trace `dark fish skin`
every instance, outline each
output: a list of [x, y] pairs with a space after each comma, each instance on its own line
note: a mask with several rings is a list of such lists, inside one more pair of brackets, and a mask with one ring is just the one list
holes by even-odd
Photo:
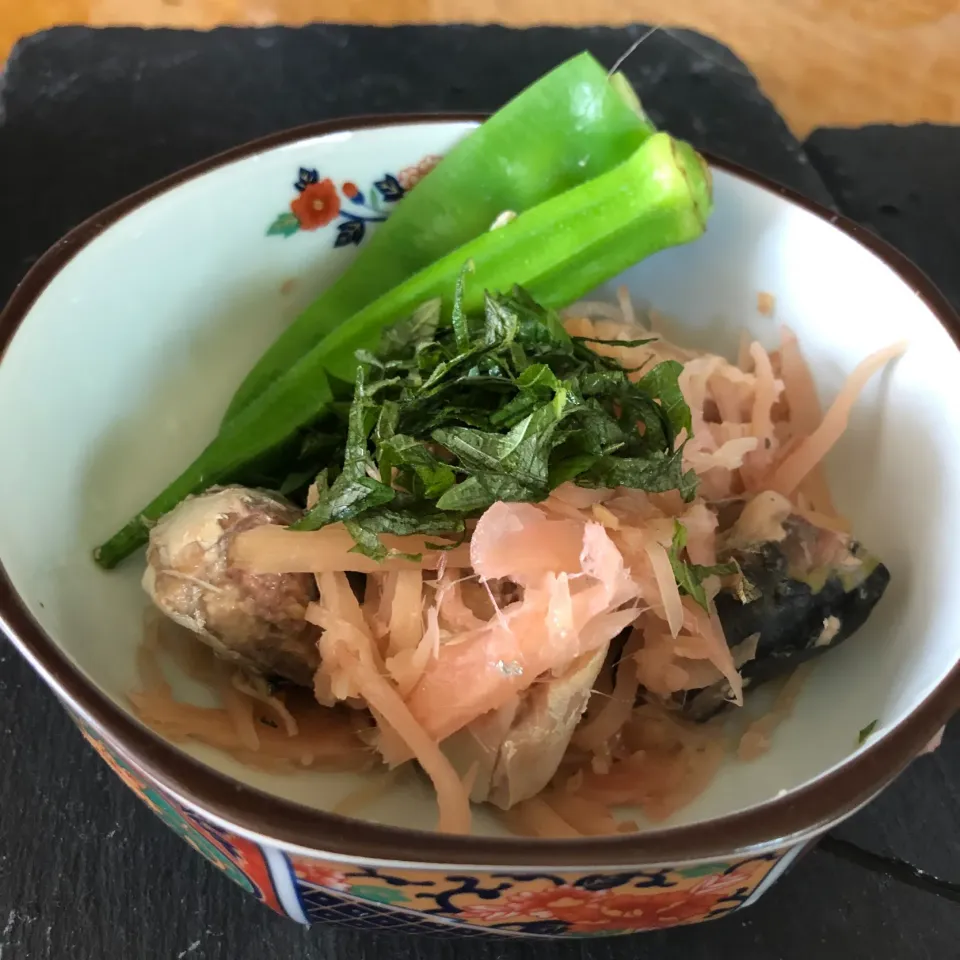
[[[820, 572], [817, 578], [798, 579], [790, 575], [791, 564], [782, 545], [774, 542], [767, 542], [747, 551], [734, 551], [730, 556], [738, 561], [746, 579], [757, 589], [760, 596], [744, 604], [733, 590], [722, 590], [716, 598], [716, 607], [729, 646], [733, 647], [759, 632], [756, 656], [740, 667], [745, 688], [751, 688], [790, 672], [803, 662], [819, 656], [843, 642], [863, 625], [882, 596], [890, 580], [889, 570], [854, 541], [850, 543], [846, 556], [862, 562], [861, 570], [853, 572], [839, 568]], [[692, 719], [707, 720], [723, 708], [730, 693], [727, 683], [723, 681], [687, 695], [682, 712]]]

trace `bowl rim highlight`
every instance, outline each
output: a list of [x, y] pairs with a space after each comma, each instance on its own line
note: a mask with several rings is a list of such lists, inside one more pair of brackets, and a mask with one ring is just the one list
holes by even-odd
[[[189, 808], [242, 834], [304, 854], [354, 862], [503, 869], [610, 869], [726, 859], [786, 847], [812, 838], [866, 804], [908, 765], [960, 705], [960, 662], [912, 713], [869, 745], [859, 756], [783, 797], [774, 798], [752, 808], [694, 824], [614, 836], [564, 840], [445, 835], [381, 825], [324, 812], [280, 798], [241, 783], [188, 756], [127, 714], [81, 674], [29, 613], [6, 574], [0, 556], [0, 627], [58, 696], [127, 759]], [[129, 213], [165, 193], [218, 168], [300, 140], [364, 129], [442, 123], [483, 122], [486, 113], [440, 113], [352, 117], [313, 123], [275, 133], [231, 149], [179, 171], [105, 208], [70, 231], [35, 263], [17, 287], [0, 315], [0, 364], [19, 327], [49, 283], [88, 244]], [[899, 251], [857, 223], [738, 164], [703, 152], [710, 165], [811, 213], [876, 255], [920, 297], [960, 350], [960, 317], [928, 277]]]

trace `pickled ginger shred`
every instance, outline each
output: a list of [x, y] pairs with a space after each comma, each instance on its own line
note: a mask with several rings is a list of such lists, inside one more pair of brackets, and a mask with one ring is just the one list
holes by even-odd
[[[622, 558], [601, 525], [591, 522], [579, 523], [580, 556], [562, 549], [554, 553], [551, 547], [551, 528], [562, 548], [575, 524], [547, 520], [541, 509], [529, 504], [494, 504], [476, 526], [477, 545], [471, 550], [475, 572], [503, 577], [507, 571], [501, 560], [505, 553], [488, 531], [490, 524], [503, 531], [504, 540], [521, 544], [526, 529], [542, 530], [546, 539], [538, 541], [541, 554], [532, 576], [520, 567], [513, 570], [512, 581], [522, 584], [522, 598], [489, 619], [483, 626], [440, 646], [438, 657], [429, 664], [408, 700], [411, 713], [438, 739], [446, 738], [486, 712], [497, 709], [549, 671], [561, 670], [576, 658], [611, 640], [622, 627], [619, 620], [604, 620], [604, 616], [637, 596], [638, 588], [622, 565]], [[553, 570], [542, 569], [552, 557]]]
[[859, 395], [872, 377], [905, 351], [906, 343], [901, 342], [876, 352], [861, 362], [850, 376], [821, 422], [776, 469], [771, 478], [770, 487], [786, 495], [793, 493], [802, 480], [817, 466], [846, 430], [851, 410]]
[[[191, 736], [248, 758], [334, 762], [355, 768], [373, 757], [392, 769], [413, 760], [434, 784], [441, 831], [470, 831], [470, 797], [502, 806], [511, 829], [539, 836], [566, 837], [615, 833], [638, 828], [610, 812], [615, 805], [632, 804], [654, 820], [664, 819], [707, 787], [728, 750], [716, 723], [693, 723], [680, 716], [686, 696], [717, 687], [720, 700], [741, 704], [745, 685], [740, 675], [764, 647], [760, 632], [727, 639], [717, 608], [718, 593], [749, 590], [732, 558], [760, 544], [784, 544], [798, 517], [841, 538], [849, 528], [832, 504], [821, 465], [847, 426], [852, 406], [869, 379], [904, 350], [902, 343], [874, 353], [859, 365], [824, 414], [794, 333], [784, 326], [776, 350], [744, 337], [738, 362], [674, 345], [662, 336], [663, 322], [636, 310], [621, 290], [618, 304], [585, 302], [566, 311], [566, 332], [624, 366], [635, 383], [656, 363], [670, 360], [691, 417], [666, 440], [699, 481], [694, 495], [562, 483], [539, 502], [496, 502], [467, 516], [463, 537], [383, 534], [384, 561], [357, 551], [347, 522], [307, 532], [266, 525], [238, 534], [231, 547], [230, 562], [241, 575], [313, 574], [318, 592], [304, 616], [320, 629], [311, 715], [283, 692], [214, 670], [222, 705], [214, 709], [178, 704], [155, 663], [153, 646], [143, 656], [144, 688], [131, 698], [145, 720], [181, 740]], [[753, 757], [766, 746], [788, 704], [748, 729], [739, 753]], [[316, 717], [326, 718], [332, 734], [318, 738]]]

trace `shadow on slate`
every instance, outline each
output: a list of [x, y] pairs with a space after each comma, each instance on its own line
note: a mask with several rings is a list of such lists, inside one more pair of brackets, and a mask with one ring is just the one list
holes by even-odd
[[960, 312], [960, 127], [919, 124], [910, 126], [877, 125], [858, 129], [817, 129], [806, 141], [806, 151], [842, 210], [892, 243], [923, 268]]
[[[565, 58], [587, 48], [610, 66], [646, 28], [570, 30], [555, 28], [515, 31], [497, 27], [400, 27], [391, 29], [317, 25], [301, 28], [219, 29], [209, 33], [162, 30], [58, 28], [21, 41], [10, 55], [6, 70], [0, 148], [2, 183], [14, 185], [0, 203], [1, 223], [17, 223], [16, 233], [4, 232], [1, 251], [0, 295], [6, 296], [26, 269], [62, 233], [102, 207], [163, 176], [217, 152], [271, 132], [312, 121], [366, 113], [492, 110]], [[698, 146], [746, 163], [802, 192], [828, 202], [830, 198], [799, 145], [743, 65], [719, 44], [686, 32], [650, 35], [624, 66], [655, 121]]]
[[[403, 960], [713, 960], [798, 960], [861, 957], [894, 960], [954, 957], [960, 937], [960, 913], [952, 905], [816, 852], [807, 856], [757, 906], [719, 922], [632, 938], [587, 942], [449, 941], [360, 933], [327, 926], [305, 930], [262, 909], [153, 817], [100, 762], [20, 656], [0, 641], [0, 912], [2, 957], [38, 960], [135, 957], [139, 960], [373, 958], [390, 951]], [[111, 201], [214, 152], [291, 125], [356, 113], [492, 109], [563, 58], [586, 47], [610, 65], [645, 28], [517, 31], [473, 27], [392, 29], [317, 26], [300, 29], [218, 30], [210, 33], [62, 28], [20, 42], [6, 70], [0, 143], [1, 183], [0, 295], [5, 297], [33, 261], [66, 230]], [[730, 157], [829, 204], [824, 183], [742, 64], [720, 45], [695, 35], [657, 33], [646, 41], [625, 67], [655, 120], [701, 147]], [[954, 723], [939, 754], [921, 760], [877, 801], [842, 828], [841, 835], [949, 875], [960, 859], [956, 830], [960, 772], [960, 725]], [[897, 235], [868, 212], [894, 195], [865, 189], [879, 159], [871, 150], [845, 154], [825, 130], [814, 135], [812, 149], [843, 207], [906, 249], [947, 288], [934, 238], [952, 227], [936, 192], [923, 193], [918, 208], [905, 203]], [[914, 157], [906, 175], [921, 183], [934, 182]], [[938, 188], [944, 197], [957, 187], [946, 181]]]

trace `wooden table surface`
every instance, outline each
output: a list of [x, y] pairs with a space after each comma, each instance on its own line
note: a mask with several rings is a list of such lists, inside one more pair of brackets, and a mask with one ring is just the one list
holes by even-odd
[[207, 28], [223, 24], [300, 24], [312, 21], [369, 23], [426, 22], [491, 22], [515, 25], [649, 22], [692, 27], [727, 43], [750, 67], [792, 127], [800, 136], [819, 125], [852, 126], [879, 121], [960, 123], [960, 0], [672, 0], [667, 5], [660, 0], [563, 0], [28, 0], [0, 0], [0, 55], [4, 56], [19, 37], [57, 24], [173, 26]]

